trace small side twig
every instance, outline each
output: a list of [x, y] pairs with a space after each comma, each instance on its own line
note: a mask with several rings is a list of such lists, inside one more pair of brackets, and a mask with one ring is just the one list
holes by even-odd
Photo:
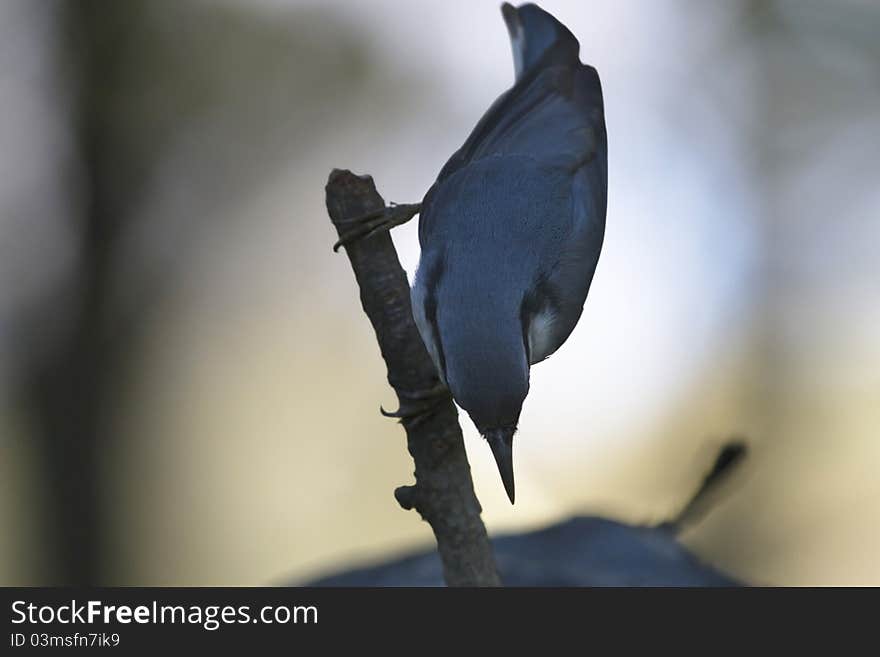
[[[402, 419], [409, 451], [415, 462], [415, 484], [398, 488], [394, 493], [398, 502], [404, 509], [416, 509], [433, 530], [443, 564], [445, 580], [449, 586], [498, 586], [500, 582], [486, 530], [480, 516], [481, 508], [475, 494], [456, 410], [451, 398], [439, 400], [427, 416]], [[382, 356], [386, 363], [389, 382], [396, 392], [401, 408], [410, 403], [414, 392], [435, 389], [440, 381], [412, 318], [409, 286], [389, 233], [379, 232], [345, 245], [359, 287], [362, 305], [375, 331]], [[332, 222], [340, 236], [350, 230], [357, 219], [383, 209], [385, 205], [370, 176], [357, 176], [346, 170], [333, 170], [326, 185], [326, 205]]]

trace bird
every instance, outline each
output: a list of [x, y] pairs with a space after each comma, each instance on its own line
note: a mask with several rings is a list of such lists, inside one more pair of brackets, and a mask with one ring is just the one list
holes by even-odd
[[553, 354], [567, 339], [580, 319], [603, 245], [607, 199], [607, 141], [601, 83], [595, 67], [580, 62], [580, 44], [568, 27], [532, 2], [515, 7], [505, 2], [500, 9], [510, 37], [514, 63], [515, 83], [491, 105], [460, 148], [451, 156], [420, 204], [400, 211], [410, 217], [419, 212], [418, 233], [421, 253], [411, 292], [414, 321], [441, 379], [460, 408], [464, 409], [492, 450], [507, 496], [514, 503], [513, 439], [529, 389], [530, 368]]

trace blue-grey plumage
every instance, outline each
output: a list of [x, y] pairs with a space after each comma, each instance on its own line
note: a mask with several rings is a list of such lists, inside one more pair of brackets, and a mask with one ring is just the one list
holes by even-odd
[[412, 292], [415, 321], [442, 379], [492, 448], [508, 495], [513, 503], [512, 440], [529, 387], [529, 367], [549, 356], [567, 339], [581, 315], [603, 242], [607, 191], [607, 151], [602, 94], [597, 71], [579, 61], [579, 42], [564, 25], [534, 4], [513, 7], [507, 3], [501, 8], [512, 42], [516, 79], [514, 86], [497, 99], [462, 146], [448, 161], [422, 203], [419, 225], [421, 257]]

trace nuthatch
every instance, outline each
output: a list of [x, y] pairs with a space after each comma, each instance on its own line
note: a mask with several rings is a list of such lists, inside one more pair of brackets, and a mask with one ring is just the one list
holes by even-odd
[[516, 83], [493, 103], [460, 149], [449, 160], [420, 204], [395, 205], [361, 218], [354, 227], [342, 233], [334, 248], [402, 224], [418, 214], [421, 256], [412, 291], [412, 307], [416, 325], [443, 383], [430, 391], [411, 391], [412, 403], [389, 416], [412, 420], [431, 411], [433, 400], [451, 395], [465, 409], [492, 449], [507, 495], [514, 502], [512, 442], [529, 385], [529, 367], [547, 358], [563, 344], [579, 320], [596, 267], [604, 238], [607, 190], [607, 149], [602, 93], [597, 70], [579, 61], [579, 42], [563, 24], [533, 3], [515, 8], [505, 2], [501, 9], [511, 39]]
[[607, 148], [601, 87], [596, 69], [579, 61], [579, 42], [563, 24], [533, 3], [515, 8], [506, 2], [501, 9], [511, 39], [516, 81], [486, 112], [462, 147], [449, 159], [420, 206], [419, 236], [421, 256], [412, 292], [413, 312], [418, 329], [440, 375], [460, 407], [465, 409], [492, 449], [507, 495], [514, 502], [512, 441], [529, 388], [529, 367], [553, 354], [570, 335], [581, 315], [603, 242], [607, 192]]

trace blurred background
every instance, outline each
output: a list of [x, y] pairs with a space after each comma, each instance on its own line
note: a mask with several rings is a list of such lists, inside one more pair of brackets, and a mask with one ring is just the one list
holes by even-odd
[[[394, 502], [391, 491], [412, 478], [403, 430], [377, 412], [395, 402], [345, 255], [330, 253], [335, 236], [324, 208], [323, 186], [333, 166], [372, 174], [387, 201], [417, 202], [491, 101], [513, 82], [510, 48], [497, 0], [409, 2], [387, 0], [91, 1], [6, 0], [0, 4], [0, 547], [0, 584], [258, 585], [304, 578], [430, 544], [430, 528]], [[546, 0], [542, 3], [580, 38], [582, 60], [596, 66], [603, 80], [609, 138], [609, 207], [604, 251], [579, 328], [553, 358], [534, 369], [517, 442], [517, 505], [506, 501], [490, 452], [464, 414], [461, 418], [478, 494], [490, 533], [539, 527], [577, 513], [597, 513], [633, 523], [661, 522], [685, 503], [725, 438], [744, 435], [752, 448], [749, 460], [714, 513], [683, 538], [701, 558], [746, 581], [763, 584], [880, 584], [880, 274], [880, 39], [880, 3], [859, 1], [601, 2]], [[411, 275], [419, 258], [415, 221], [393, 233], [403, 264]]]

